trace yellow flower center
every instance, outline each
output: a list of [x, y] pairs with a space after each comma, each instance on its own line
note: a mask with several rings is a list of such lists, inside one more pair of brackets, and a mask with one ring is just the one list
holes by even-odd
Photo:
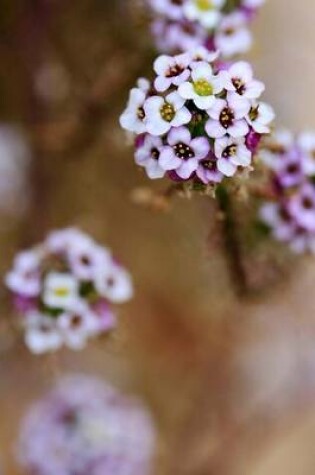
[[204, 97], [209, 96], [213, 94], [213, 87], [208, 81], [204, 79], [200, 79], [193, 83], [193, 86], [196, 93], [197, 94]]
[[55, 295], [58, 297], [65, 297], [69, 294], [69, 290], [67, 288], [63, 287], [59, 287], [54, 290]]
[[195, 0], [195, 3], [198, 9], [202, 11], [206, 11], [214, 9], [214, 6], [212, 0]]
[[174, 118], [176, 113], [173, 105], [169, 103], [166, 102], [160, 109], [160, 113], [162, 118], [167, 122], [171, 122]]

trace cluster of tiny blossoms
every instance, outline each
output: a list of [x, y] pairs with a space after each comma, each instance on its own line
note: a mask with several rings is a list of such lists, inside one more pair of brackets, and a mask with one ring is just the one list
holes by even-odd
[[148, 475], [154, 450], [155, 440], [155, 430], [150, 416], [139, 400], [119, 394], [117, 390], [97, 379], [78, 375], [63, 378], [54, 390], [43, 399], [33, 405], [23, 421], [18, 448], [18, 458], [27, 475]]
[[25, 342], [32, 352], [38, 354], [58, 350], [63, 344], [72, 349], [82, 349], [89, 338], [111, 330], [115, 327], [116, 318], [109, 304], [122, 303], [131, 298], [133, 291], [130, 275], [112, 256], [108, 249], [100, 246], [90, 237], [74, 228], [69, 228], [64, 230], [51, 232], [42, 244], [30, 250], [19, 253], [15, 258], [13, 268], [6, 276], [6, 284], [13, 294], [15, 307], [21, 316], [20, 320], [25, 330]]
[[264, 2], [264, 0], [148, 0], [154, 15], [151, 29], [158, 49], [164, 53], [177, 53], [184, 52], [199, 46], [205, 46], [211, 51], [218, 49], [225, 58], [244, 53], [250, 49], [252, 42], [252, 36], [248, 26], [258, 9]]
[[128, 131], [136, 134], [136, 146], [135, 157], [136, 163], [145, 169], [150, 179], [163, 178], [166, 174], [171, 179], [177, 181], [191, 180], [204, 185], [220, 183], [225, 176], [233, 177], [239, 169], [249, 168], [262, 134], [269, 134], [269, 124], [274, 118], [272, 107], [258, 100], [265, 88], [263, 83], [254, 79], [251, 66], [245, 62], [238, 62], [225, 68], [219, 66], [216, 53], [210, 53], [202, 47], [194, 52], [173, 56], [163, 55], [157, 58], [154, 64], [155, 78], [152, 84], [144, 79], [138, 80], [138, 87], [131, 89], [128, 105], [120, 119], [121, 126]]
[[262, 152], [262, 158], [270, 169], [273, 201], [265, 203], [260, 210], [260, 217], [270, 228], [275, 239], [289, 244], [290, 248], [296, 253], [315, 252], [315, 133], [309, 132], [304, 132], [295, 137], [288, 131], [282, 130], [275, 133]]

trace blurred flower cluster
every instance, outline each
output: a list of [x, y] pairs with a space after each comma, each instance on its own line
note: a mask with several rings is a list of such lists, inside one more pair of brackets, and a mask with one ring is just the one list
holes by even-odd
[[130, 299], [133, 293], [131, 278], [127, 271], [114, 259], [109, 250], [99, 245], [91, 238], [77, 229], [70, 228], [64, 230], [51, 232], [42, 244], [30, 250], [19, 253], [15, 258], [13, 268], [6, 276], [6, 284], [13, 294], [15, 307], [22, 316], [21, 321], [25, 329], [25, 342], [32, 352], [39, 353], [56, 350], [65, 345], [72, 349], [80, 349], [85, 346], [87, 339], [113, 329], [117, 322], [109, 304], [122, 303]]
[[298, 253], [310, 251], [315, 253], [315, 133], [309, 132], [304, 132], [295, 137], [288, 130], [279, 130], [270, 139], [262, 151], [262, 158], [269, 168], [271, 173], [271, 186], [274, 200], [264, 204], [260, 211], [261, 219], [271, 228], [273, 237], [277, 240], [288, 243], [292, 250]]
[[109, 385], [91, 377], [76, 375], [62, 379], [54, 390], [42, 400], [34, 404], [25, 418], [22, 426], [18, 448], [18, 455], [21, 465], [25, 468], [27, 475], [141, 475], [148, 475], [155, 444], [155, 432], [150, 415], [138, 400], [122, 395]]
[[250, 48], [252, 43], [252, 36], [249, 28], [249, 24], [255, 15], [259, 7], [263, 4], [265, 0], [148, 0], [154, 17], [151, 27], [157, 47], [161, 52], [174, 53], [184, 52], [199, 46], [205, 46], [211, 51], [219, 49], [223, 57], [227, 58], [247, 52]]
[[157, 58], [154, 64], [155, 77], [153, 83], [140, 79], [137, 87], [131, 90], [127, 108], [120, 118], [121, 126], [128, 131], [136, 134], [136, 144], [135, 159], [137, 164], [145, 168], [147, 175], [152, 179], [163, 178], [166, 174], [171, 180], [178, 181], [190, 180], [201, 185], [211, 185], [221, 182], [224, 176], [233, 177], [239, 169], [250, 169], [253, 157], [262, 135], [269, 133], [269, 125], [274, 117], [272, 107], [258, 100], [265, 88], [263, 83], [254, 79], [251, 66], [245, 62], [240, 62], [224, 67], [218, 61], [218, 53], [210, 53], [203, 47], [193, 52], [172, 56], [163, 55]]

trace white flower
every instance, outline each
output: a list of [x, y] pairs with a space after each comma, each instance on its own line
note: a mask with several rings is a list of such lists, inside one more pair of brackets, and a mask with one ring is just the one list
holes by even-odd
[[146, 78], [142, 78], [142, 77], [137, 80], [137, 85], [138, 89], [142, 90], [144, 93], [148, 93], [150, 89], [150, 83]]
[[60, 309], [67, 309], [71, 307], [76, 304], [78, 297], [78, 283], [77, 279], [70, 274], [51, 272], [46, 277], [44, 281], [43, 298], [43, 303], [49, 307]]
[[288, 130], [284, 129], [277, 129], [272, 135], [266, 144], [266, 146], [261, 149], [260, 153], [260, 157], [263, 162], [269, 167], [274, 170], [277, 170], [282, 166], [283, 158], [292, 148], [294, 143], [294, 137], [292, 133]]
[[292, 219], [284, 209], [282, 209], [279, 203], [266, 203], [260, 208], [259, 215], [262, 221], [268, 225], [271, 228], [273, 237], [277, 240], [285, 242], [290, 241], [293, 237], [295, 233], [295, 227], [294, 223]]
[[39, 268], [40, 266], [40, 252], [36, 250], [37, 251], [26, 251], [18, 254], [14, 261], [13, 270], [7, 274], [5, 280], [6, 284], [11, 291], [18, 294], [29, 297], [35, 297], [39, 295], [41, 289]]
[[260, 134], [269, 134], [270, 130], [269, 124], [274, 120], [275, 116], [274, 111], [271, 106], [263, 102], [258, 102], [260, 103], [253, 102], [247, 117], [248, 122], [254, 130], [256, 132]]
[[154, 84], [155, 89], [159, 92], [163, 92], [170, 88], [171, 85], [178, 86], [189, 78], [190, 74], [188, 67], [191, 60], [190, 55], [186, 53], [181, 55], [173, 56], [162, 55], [157, 58], [154, 63], [154, 69], [157, 75]]
[[173, 128], [169, 133], [167, 139], [168, 146], [165, 146], [161, 154], [160, 161], [160, 165], [166, 170], [174, 170], [178, 176], [187, 180], [198, 167], [200, 160], [204, 159], [208, 154], [210, 149], [209, 140], [205, 137], [197, 137], [192, 139], [190, 131], [185, 127], [180, 127], [178, 128]]
[[221, 53], [223, 57], [230, 57], [239, 54], [246, 53], [250, 48], [252, 44], [252, 35], [246, 26], [248, 22], [244, 14], [237, 12], [225, 16], [220, 23], [215, 35], [215, 46]]
[[315, 132], [307, 131], [300, 134], [297, 138], [297, 143], [299, 148], [302, 152], [302, 166], [305, 173], [310, 176], [315, 175]]
[[100, 267], [110, 266], [111, 260], [111, 255], [105, 248], [98, 246], [94, 241], [87, 239], [80, 240], [80, 239], [73, 242], [72, 246], [69, 248], [68, 255], [69, 263], [72, 271], [79, 280], [88, 281], [93, 281]]
[[142, 89], [137, 88], [133, 88], [130, 92], [128, 104], [126, 109], [120, 117], [120, 124], [125, 130], [139, 134], [144, 133], [146, 129], [144, 121], [145, 119], [144, 105], [146, 98], [146, 92]]
[[201, 62], [194, 68], [191, 74], [192, 82], [185, 82], [179, 86], [178, 92], [181, 97], [187, 100], [193, 100], [198, 108], [204, 110], [209, 109], [215, 101], [215, 95], [222, 91], [223, 87], [222, 81], [220, 75], [214, 75], [211, 66], [205, 62]]
[[243, 99], [242, 97], [234, 93], [228, 93], [226, 100], [222, 99], [216, 99], [214, 104], [208, 112], [210, 118], [206, 124], [205, 128], [208, 135], [213, 138], [220, 138], [227, 134], [233, 137], [245, 137], [249, 130], [249, 126], [245, 118], [250, 109], [250, 105], [248, 101]]
[[192, 23], [189, 25], [189, 29], [187, 29], [187, 25], [177, 22], [171, 22], [171, 23], [164, 18], [156, 18], [151, 25], [151, 30], [155, 39], [155, 43], [159, 51], [172, 53], [180, 51], [186, 52], [196, 48], [202, 43], [203, 45], [207, 38], [207, 32], [200, 24]]
[[133, 297], [133, 289], [132, 280], [130, 275], [124, 268], [119, 265], [113, 263], [111, 268], [109, 272], [100, 272], [96, 279], [95, 285], [97, 290], [100, 294], [111, 302], [116, 303], [123, 303], [129, 300]]
[[155, 136], [163, 135], [169, 131], [171, 127], [178, 127], [188, 123], [191, 119], [191, 114], [188, 109], [184, 106], [185, 100], [175, 91], [166, 96], [165, 98], [158, 96], [153, 96], [146, 100], [144, 107], [146, 118], [146, 131]]
[[94, 241], [88, 236], [79, 230], [75, 228], [66, 228], [66, 229], [54, 231], [50, 232], [44, 243], [44, 245], [49, 253], [58, 254], [68, 253], [71, 248], [74, 244], [83, 245], [87, 246], [90, 245], [92, 246]]
[[62, 314], [58, 317], [57, 324], [65, 345], [74, 350], [80, 350], [84, 348], [88, 339], [92, 336], [96, 335], [100, 330], [100, 324], [96, 316], [83, 301], [79, 301], [67, 312]]
[[184, 0], [176, 0], [178, 1], [170, 0], [149, 0], [150, 5], [153, 10], [157, 13], [166, 17], [172, 20], [176, 20], [177, 21], [183, 19], [183, 6]]
[[229, 177], [233, 176], [236, 172], [238, 166], [246, 167], [250, 165], [252, 156], [250, 151], [247, 148], [245, 144], [245, 140], [241, 138], [237, 139], [230, 137], [225, 136], [225, 137], [215, 140], [215, 154], [218, 159], [217, 163], [217, 167], [220, 172]]
[[62, 338], [58, 330], [57, 330], [55, 322], [53, 318], [45, 316], [37, 312], [33, 312], [25, 317], [26, 332], [25, 335], [25, 343], [32, 353], [37, 354], [41, 354], [58, 350], [62, 345]]
[[221, 52], [217, 51], [210, 51], [206, 48], [203, 46], [199, 46], [195, 48], [192, 48], [189, 52], [189, 53], [191, 57], [191, 67], [193, 68], [199, 65], [197, 64], [201, 62], [211, 63], [215, 61], [219, 58]]
[[210, 29], [216, 27], [220, 19], [221, 15], [220, 10], [224, 5], [226, 0], [187, 0], [184, 4], [183, 9], [184, 13], [188, 20], [200, 22], [205, 28]]
[[163, 142], [160, 137], [156, 137], [149, 135], [145, 135], [144, 141], [142, 145], [138, 147], [135, 153], [135, 160], [137, 164], [145, 168], [148, 176], [152, 179], [156, 179], [161, 178], [165, 175], [165, 170], [161, 168], [159, 162], [160, 154], [164, 147]]
[[255, 99], [259, 98], [265, 89], [265, 87], [263, 83], [254, 79], [253, 78], [253, 72], [251, 67], [249, 63], [241, 61], [233, 64], [227, 71], [223, 72], [224, 83], [224, 87], [229, 91], [233, 91], [242, 96], [248, 99]]

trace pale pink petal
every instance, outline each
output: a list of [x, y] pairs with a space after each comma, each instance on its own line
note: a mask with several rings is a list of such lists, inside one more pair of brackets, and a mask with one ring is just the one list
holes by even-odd
[[176, 172], [180, 177], [184, 179], [188, 179], [195, 170], [197, 169], [198, 165], [198, 161], [195, 159], [190, 159], [186, 161], [182, 161], [181, 165], [177, 168], [176, 167]]
[[157, 91], [159, 92], [163, 92], [167, 90], [171, 85], [172, 84], [172, 80], [163, 76], [159, 76], [155, 79], [154, 84], [154, 86]]
[[180, 142], [189, 144], [191, 140], [191, 134], [187, 127], [175, 127], [170, 130], [170, 131], [167, 138], [169, 145], [173, 146]]
[[236, 174], [237, 167], [233, 164], [227, 159], [223, 158], [220, 158], [217, 163], [218, 170], [226, 176], [231, 177]]
[[194, 150], [196, 159], [199, 160], [205, 158], [208, 154], [210, 150], [210, 145], [208, 140], [204, 137], [199, 137], [192, 140], [190, 145]]
[[226, 133], [226, 129], [221, 125], [219, 121], [210, 119], [206, 124], [205, 129], [209, 137], [214, 138], [219, 138], [223, 137]]
[[221, 99], [216, 99], [212, 106], [211, 107], [207, 112], [210, 117], [218, 121], [220, 118], [221, 113], [224, 108], [227, 107], [227, 103], [225, 100]]
[[229, 127], [228, 132], [232, 137], [236, 138], [240, 137], [244, 137], [248, 132], [249, 131], [249, 127], [246, 121], [247, 120], [239, 120], [234, 122], [233, 126]]
[[192, 83], [188, 82], [185, 82], [181, 84], [178, 89], [178, 92], [182, 98], [186, 99], [190, 99], [194, 97], [195, 96], [195, 92]]
[[192, 116], [188, 109], [186, 107], [182, 107], [176, 114], [172, 122], [172, 125], [176, 127], [183, 125], [184, 125], [190, 122]]
[[176, 157], [175, 153], [171, 147], [165, 147], [163, 151], [161, 153], [159, 159], [159, 163], [162, 169], [167, 171], [176, 169], [181, 165], [182, 161], [180, 158]]

